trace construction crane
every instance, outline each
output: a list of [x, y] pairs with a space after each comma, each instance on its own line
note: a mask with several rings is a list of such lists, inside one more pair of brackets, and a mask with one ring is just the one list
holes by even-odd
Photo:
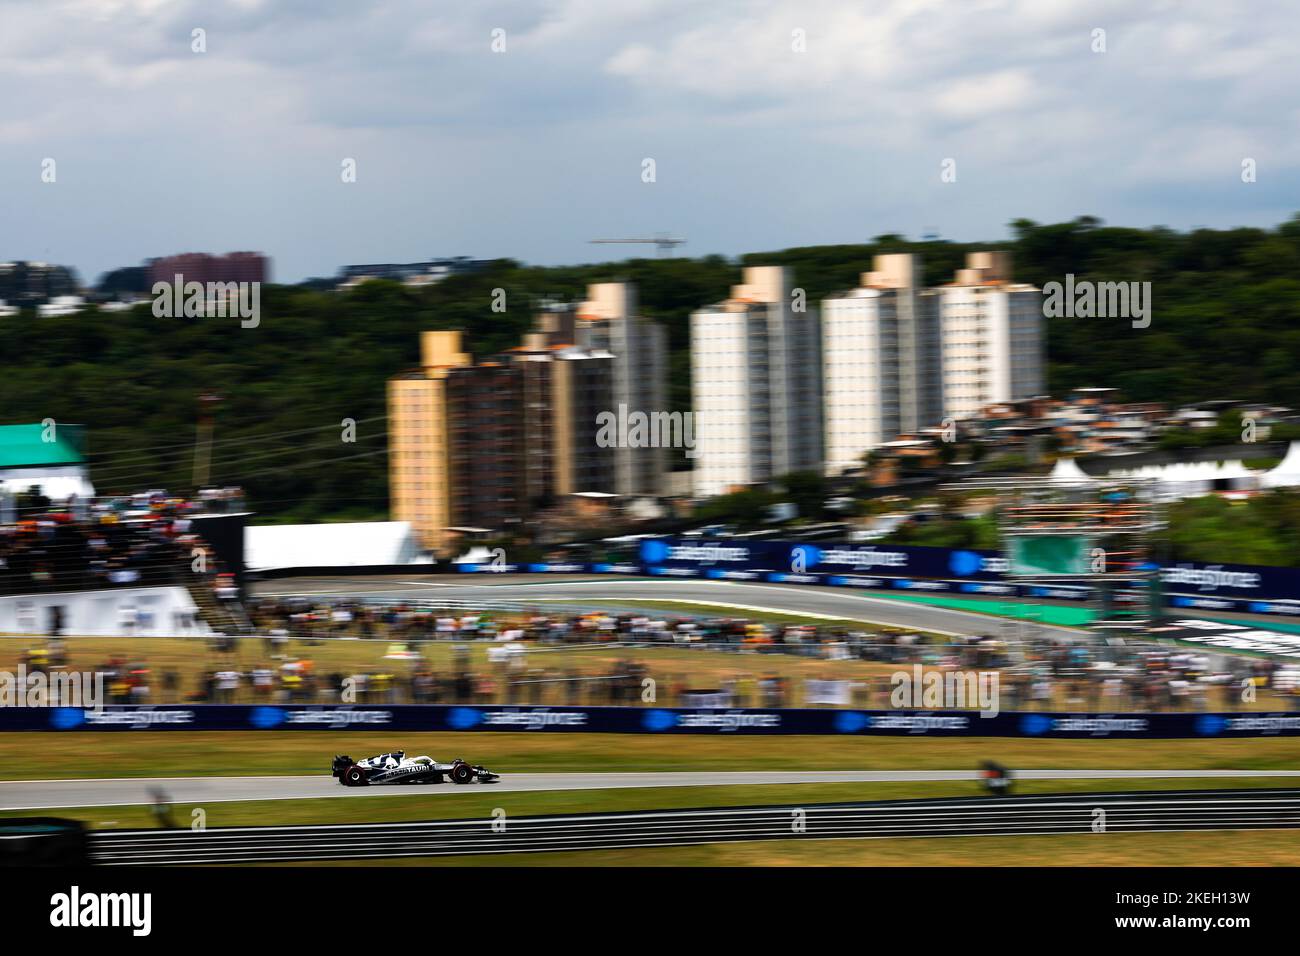
[[672, 238], [661, 234], [651, 238], [603, 239], [589, 240], [593, 244], [655, 244], [657, 256], [667, 255], [671, 256], [674, 247], [685, 243], [686, 239], [678, 238]]

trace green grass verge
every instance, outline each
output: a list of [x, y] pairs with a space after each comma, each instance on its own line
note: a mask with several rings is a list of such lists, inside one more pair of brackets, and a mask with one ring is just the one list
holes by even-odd
[[955, 598], [916, 594], [863, 592], [869, 596], [914, 603], [1011, 619], [1029, 620], [1043, 624], [1068, 627], [1084, 627], [1095, 618], [1094, 612], [1086, 608], [989, 599]]
[[1300, 864], [1300, 850], [1290, 831], [1205, 831], [1176, 833], [1125, 833], [1012, 837], [825, 840], [794, 840], [720, 844], [690, 847], [407, 859], [316, 864], [327, 866], [438, 866], [687, 867], [865, 866], [880, 867], [1125, 866], [1293, 866]]
[[[488, 825], [496, 808], [504, 809], [508, 818], [544, 814], [582, 814], [623, 811], [762, 805], [808, 805], [833, 802], [977, 796], [984, 792], [976, 782], [900, 782], [647, 788], [576, 791], [496, 791], [486, 788], [429, 791], [421, 787], [396, 795], [392, 792], [351, 794], [339, 797], [277, 801], [179, 802], [170, 807], [175, 826], [190, 827], [195, 809], [202, 809], [207, 827], [404, 822], [443, 819], [481, 819]], [[1201, 789], [1264, 789], [1286, 786], [1283, 778], [1198, 779], [1168, 780], [1020, 781], [1014, 790], [1017, 795]], [[63, 818], [78, 819], [93, 828], [155, 828], [157, 823], [152, 806], [142, 805], [56, 809], [48, 812]], [[0, 818], [33, 816], [37, 811], [0, 811]]]

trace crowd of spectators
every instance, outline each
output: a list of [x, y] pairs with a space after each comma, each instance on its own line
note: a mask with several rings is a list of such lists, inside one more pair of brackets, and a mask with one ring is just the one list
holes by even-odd
[[214, 506], [231, 507], [238, 503], [238, 489], [214, 489], [191, 501], [156, 490], [136, 495], [80, 501], [73, 499], [58, 506], [38, 496], [28, 496], [9, 523], [0, 525], [0, 593], [72, 590], [176, 583], [176, 570], [193, 566], [196, 548], [204, 553], [203, 572], [214, 574], [221, 570], [215, 557], [193, 529], [192, 515], [210, 512]]
[[[261, 601], [250, 608], [259, 636], [213, 638], [203, 672], [166, 670], [156, 682], [137, 655], [116, 655], [104, 665], [113, 676], [109, 698], [116, 702], [164, 702], [382, 704], [413, 703], [708, 706], [763, 707], [835, 705], [891, 709], [894, 675], [903, 669], [997, 672], [1001, 711], [1076, 710], [1083, 712], [1138, 712], [1251, 709], [1257, 697], [1275, 707], [1292, 697], [1300, 705], [1300, 675], [1270, 660], [1201, 653], [1174, 646], [1128, 641], [1101, 643], [1042, 634], [1014, 644], [988, 634], [946, 638], [914, 633], [655, 615], [565, 612], [496, 614], [413, 605], [279, 599]], [[375, 665], [340, 667], [337, 647], [357, 648], [356, 640], [372, 642]], [[727, 652], [735, 666], [719, 667], [715, 658], [695, 667], [695, 650]], [[36, 663], [65, 662], [66, 642], [55, 642]], [[805, 659], [795, 672], [774, 654]], [[674, 647], [681, 653], [658, 655], [657, 647]]]

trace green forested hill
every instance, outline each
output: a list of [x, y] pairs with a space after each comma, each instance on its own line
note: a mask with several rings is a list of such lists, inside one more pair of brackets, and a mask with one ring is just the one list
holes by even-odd
[[[1174, 231], [1106, 227], [1088, 218], [1052, 226], [1016, 221], [1013, 241], [998, 243], [907, 242], [891, 235], [860, 245], [811, 247], [748, 254], [738, 263], [719, 257], [634, 260], [612, 265], [535, 268], [502, 259], [481, 272], [417, 291], [378, 281], [341, 295], [279, 285], [263, 289], [261, 325], [247, 330], [231, 319], [155, 319], [147, 307], [128, 313], [88, 313], [40, 320], [30, 313], [1, 320], [5, 353], [0, 384], [0, 423], [54, 420], [87, 425], [96, 483], [104, 492], [189, 486], [198, 394], [214, 390], [222, 396], [216, 422], [212, 480], [246, 485], [255, 509], [286, 521], [386, 515], [385, 379], [417, 362], [420, 330], [461, 327], [478, 357], [515, 345], [531, 321], [531, 305], [544, 297], [579, 298], [590, 281], [624, 279], [638, 283], [643, 313], [668, 325], [672, 355], [672, 402], [681, 409], [689, 405], [689, 314], [694, 307], [723, 298], [744, 264], [788, 264], [811, 302], [854, 284], [877, 252], [912, 251], [925, 256], [928, 283], [948, 281], [968, 250], [998, 246], [1012, 249], [1017, 279], [1041, 285], [1072, 272], [1080, 279], [1153, 282], [1154, 318], [1144, 331], [1114, 319], [1052, 319], [1049, 327], [1050, 387], [1054, 394], [1076, 385], [1117, 385], [1130, 400], [1183, 401], [1219, 397], [1266, 400], [1300, 407], [1300, 216], [1273, 230]], [[343, 418], [359, 422], [355, 445], [339, 441]], [[492, 289], [507, 291], [507, 312], [491, 312]]]

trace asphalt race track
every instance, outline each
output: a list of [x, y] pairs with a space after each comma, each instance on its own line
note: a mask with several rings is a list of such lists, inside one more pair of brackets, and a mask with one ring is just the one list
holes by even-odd
[[363, 825], [95, 831], [88, 836], [91, 862], [112, 865], [243, 863], [424, 857], [674, 846], [762, 840], [1021, 835], [1089, 833], [1101, 840], [1111, 833], [1300, 828], [1300, 790], [1235, 790], [940, 799], [535, 816]]
[[[267, 580], [254, 585], [254, 596], [284, 596], [325, 597], [396, 601], [512, 602], [545, 608], [549, 603], [574, 605], [596, 600], [603, 609], [620, 599], [655, 600], [717, 605], [718, 616], [743, 616], [742, 610], [791, 612], [806, 615], [820, 615], [948, 634], [995, 633], [1002, 622], [986, 615], [869, 596], [852, 590], [809, 586], [661, 578], [548, 579], [539, 581], [537, 576], [502, 575], [491, 583], [463, 584], [456, 578], [371, 577]], [[1039, 633], [1078, 634], [1074, 630], [1032, 622]]]
[[[384, 796], [428, 796], [430, 800], [449, 794], [473, 792], [481, 788], [509, 792], [701, 786], [780, 785], [822, 783], [976, 781], [981, 775], [975, 770], [880, 770], [872, 771], [567, 773], [506, 773], [498, 783], [459, 785], [454, 784], [396, 785], [353, 788], [344, 787], [326, 773], [315, 776], [271, 776], [135, 778], [0, 782], [0, 811], [102, 806], [126, 806], [154, 803], [154, 792], [160, 790], [167, 802], [190, 805], [222, 802]], [[1015, 777], [1022, 780], [1139, 779], [1179, 779], [1233, 777], [1298, 777], [1300, 771], [1246, 770], [1094, 770], [1016, 770]]]

